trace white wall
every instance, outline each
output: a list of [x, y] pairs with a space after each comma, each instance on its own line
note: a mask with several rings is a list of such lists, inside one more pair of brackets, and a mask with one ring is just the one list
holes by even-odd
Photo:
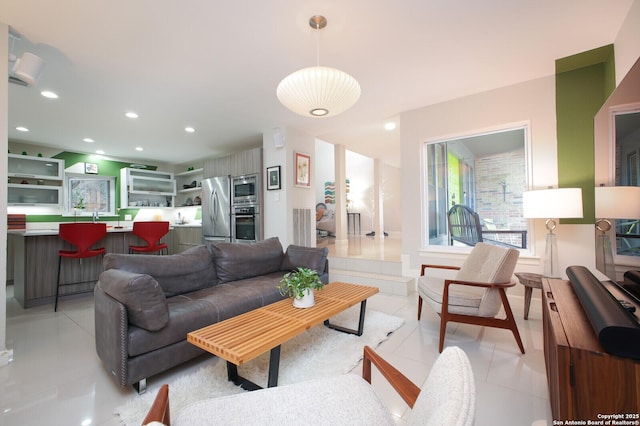
[[[555, 76], [547, 77], [486, 92], [419, 109], [402, 114], [401, 138], [402, 146], [402, 224], [403, 254], [410, 255], [410, 268], [415, 269], [420, 264], [433, 258], [459, 260], [460, 255], [452, 253], [448, 247], [434, 248], [435, 252], [423, 250], [423, 237], [426, 233], [421, 216], [424, 204], [423, 159], [423, 142], [467, 134], [472, 134], [515, 123], [529, 123], [531, 138], [530, 152], [532, 169], [530, 187], [537, 189], [557, 185], [556, 127], [555, 108]], [[594, 240], [592, 225], [559, 225], [557, 229], [561, 271], [571, 264], [581, 264], [589, 267], [594, 264], [593, 254]], [[542, 272], [540, 258], [544, 253], [545, 236], [544, 221], [536, 219], [530, 239], [533, 243], [533, 256], [522, 256], [519, 269], [534, 272]]]
[[[266, 178], [266, 167], [281, 165], [281, 190], [271, 191], [266, 191], [266, 184], [263, 185], [263, 208], [264, 238], [278, 236], [284, 248], [293, 243], [293, 209], [310, 209], [315, 220], [315, 191], [316, 179], [314, 175], [316, 168], [315, 142], [314, 138], [294, 128], [266, 129], [263, 133], [263, 160], [265, 168], [263, 172], [263, 183]], [[294, 186], [294, 155], [295, 151], [311, 155], [310, 188], [302, 188]], [[284, 147], [278, 148], [274, 146], [274, 134], [277, 130], [284, 135]], [[315, 228], [313, 220], [308, 234], [309, 239], [315, 246]]]

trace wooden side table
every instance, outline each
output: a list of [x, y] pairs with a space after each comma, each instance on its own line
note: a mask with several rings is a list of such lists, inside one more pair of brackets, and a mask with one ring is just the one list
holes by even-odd
[[532, 296], [532, 292], [534, 288], [538, 289], [542, 289], [542, 275], [533, 273], [515, 273], [516, 277], [518, 278], [519, 282], [525, 286], [525, 296], [524, 315], [524, 319], [527, 320]]

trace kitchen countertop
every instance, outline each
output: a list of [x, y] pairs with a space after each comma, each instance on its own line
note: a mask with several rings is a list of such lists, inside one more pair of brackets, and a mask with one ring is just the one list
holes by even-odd
[[[51, 236], [58, 235], [59, 231], [58, 224], [51, 223], [43, 227], [37, 226], [31, 226], [27, 225], [27, 230], [8, 230], [7, 233], [9, 234], [25, 236]], [[107, 233], [113, 233], [132, 232], [132, 223], [127, 223], [126, 225], [120, 226], [107, 224]], [[202, 223], [196, 222], [192, 223], [180, 224], [172, 224], [169, 229], [178, 228], [200, 228]]]

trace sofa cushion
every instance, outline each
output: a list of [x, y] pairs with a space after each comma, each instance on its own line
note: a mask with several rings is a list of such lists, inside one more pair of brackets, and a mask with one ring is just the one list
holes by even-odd
[[320, 275], [324, 272], [328, 254], [328, 247], [319, 248], [299, 246], [295, 245], [289, 245], [283, 257], [280, 269], [284, 271], [291, 271], [296, 269], [299, 267], [303, 267], [316, 270]]
[[210, 249], [213, 254], [213, 258], [216, 270], [220, 283], [234, 281], [256, 276], [269, 274], [280, 270], [283, 255], [282, 245], [277, 237], [274, 237], [253, 243], [236, 243], [220, 242], [211, 244]]
[[169, 312], [167, 302], [163, 292], [157, 281], [147, 274], [140, 274], [119, 270], [107, 270], [100, 275], [99, 284], [104, 292], [124, 305], [127, 310], [128, 323], [149, 331], [157, 331], [166, 326], [169, 320]]
[[218, 281], [212, 255], [206, 246], [200, 245], [191, 248], [181, 253], [167, 256], [151, 255], [105, 254], [104, 259], [104, 269], [118, 269], [143, 274], [151, 275], [159, 284], [167, 297], [189, 292], [215, 285]]

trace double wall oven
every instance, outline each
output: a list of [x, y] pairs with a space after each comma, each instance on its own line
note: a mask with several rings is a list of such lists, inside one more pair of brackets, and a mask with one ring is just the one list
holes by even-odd
[[232, 177], [232, 205], [231, 218], [233, 235], [233, 239], [238, 242], [252, 242], [262, 239], [260, 222], [260, 214], [259, 195], [260, 187], [258, 174]]

